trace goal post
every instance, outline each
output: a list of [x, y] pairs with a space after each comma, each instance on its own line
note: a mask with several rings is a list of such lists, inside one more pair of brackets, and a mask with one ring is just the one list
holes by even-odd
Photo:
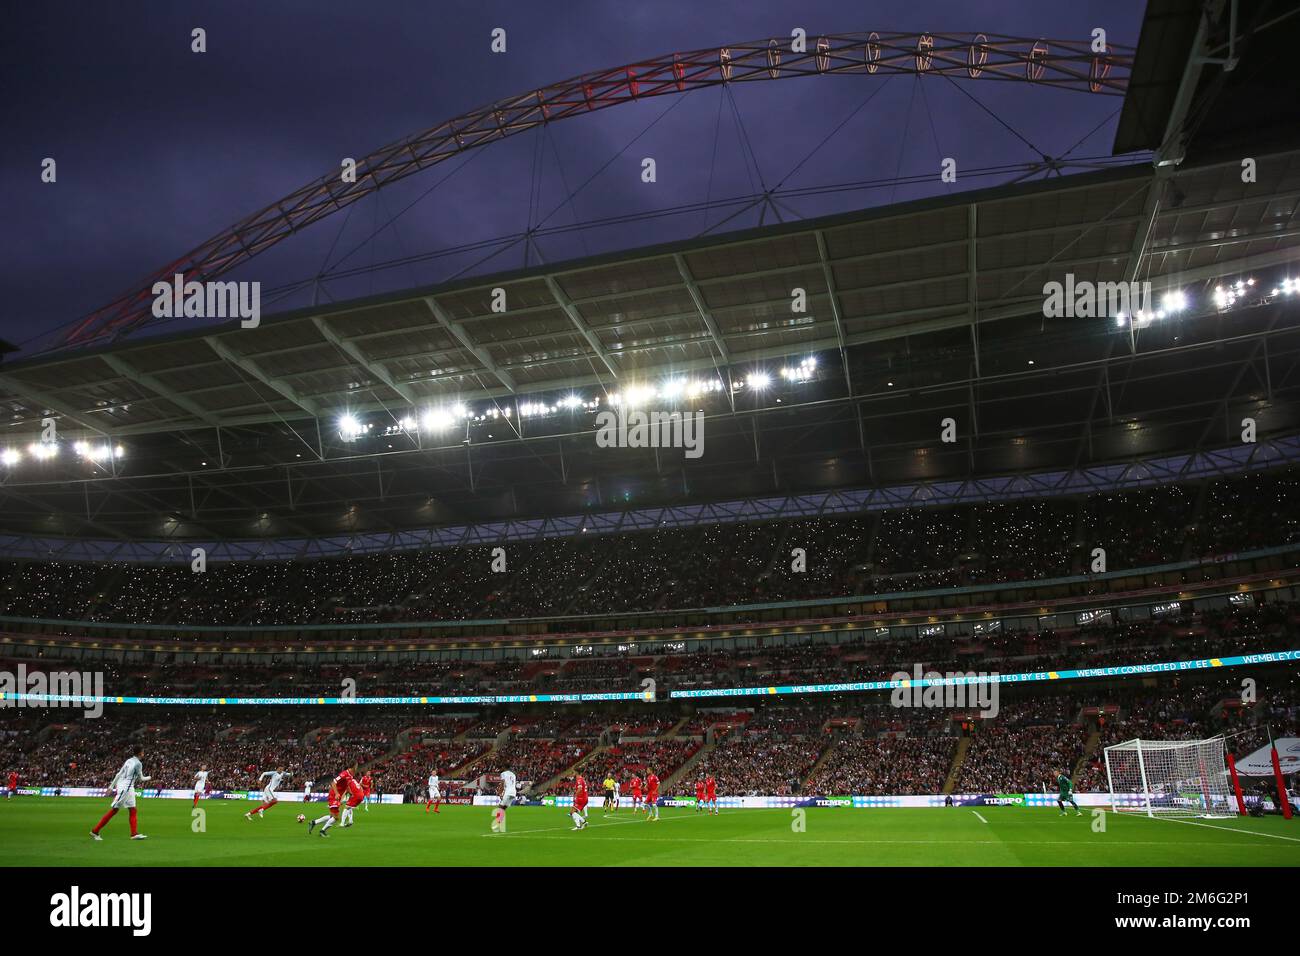
[[1235, 815], [1230, 777], [1225, 761], [1226, 745], [1222, 735], [1207, 739], [1176, 741], [1135, 739], [1105, 748], [1104, 756], [1113, 811], [1144, 813], [1149, 816], [1182, 817], [1191, 816], [1226, 817]]

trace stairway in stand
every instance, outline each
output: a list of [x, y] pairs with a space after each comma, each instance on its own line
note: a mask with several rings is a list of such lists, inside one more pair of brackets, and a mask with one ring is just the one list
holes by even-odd
[[717, 744], [704, 744], [675, 771], [666, 779], [661, 782], [661, 793], [665, 796], [670, 795], [673, 787], [689, 773], [691, 769], [715, 749]]
[[837, 743], [845, 738], [840, 737], [830, 739], [827, 745], [819, 755], [817, 759], [805, 777], [801, 782], [801, 791], [808, 794], [808, 785], [811, 780], [815, 779], [825, 763], [826, 763], [835, 749]]
[[542, 794], [550, 792], [561, 782], [574, 774], [578, 769], [598, 755], [607, 752], [609, 748], [604, 746], [597, 746], [570, 764], [557, 774], [539, 786], [535, 785], [530, 789], [530, 794]]
[[946, 795], [952, 793], [958, 781], [960, 771], [970, 746], [971, 737], [961, 737], [954, 755], [953, 761], [941, 792]]
[[1084, 745], [1082, 754], [1071, 771], [1073, 780], [1077, 783], [1080, 776], [1086, 769], [1091, 758], [1095, 756], [1099, 747], [1101, 736], [1099, 731], [1094, 728], [1090, 733]]

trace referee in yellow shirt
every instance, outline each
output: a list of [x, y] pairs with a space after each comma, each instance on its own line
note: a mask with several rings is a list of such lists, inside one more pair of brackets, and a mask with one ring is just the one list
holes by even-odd
[[607, 775], [602, 784], [602, 788], [604, 793], [604, 812], [607, 813], [616, 808], [615, 801], [615, 782], [611, 775]]

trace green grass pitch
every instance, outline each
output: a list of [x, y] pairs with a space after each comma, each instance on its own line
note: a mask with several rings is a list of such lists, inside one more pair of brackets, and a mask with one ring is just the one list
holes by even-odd
[[302, 809], [312, 817], [324, 812], [321, 804], [282, 804], [252, 823], [243, 818], [248, 801], [205, 801], [206, 832], [193, 832], [190, 802], [170, 799], [140, 799], [138, 820], [148, 840], [131, 842], [125, 811], [103, 830], [104, 842], [94, 842], [87, 833], [107, 806], [101, 799], [19, 797], [0, 801], [0, 866], [533, 866], [1155, 866], [1300, 866], [1300, 820], [1289, 824], [1278, 817], [1180, 822], [1105, 814], [1105, 832], [1094, 832], [1092, 815], [1061, 817], [1056, 810], [1013, 807], [861, 810], [835, 808], [807, 809], [801, 833], [790, 810], [725, 810], [716, 818], [688, 809], [663, 809], [657, 823], [624, 809], [608, 816], [593, 806], [587, 830], [572, 833], [566, 810], [520, 806], [510, 810], [508, 834], [490, 833], [490, 808], [455, 806], [427, 815], [422, 805], [384, 805], [356, 811], [356, 826], [320, 839], [294, 820]]

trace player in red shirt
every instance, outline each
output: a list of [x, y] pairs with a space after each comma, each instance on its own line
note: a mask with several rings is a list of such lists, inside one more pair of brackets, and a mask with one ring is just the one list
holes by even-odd
[[715, 816], [718, 812], [716, 785], [715, 778], [710, 774], [705, 778], [706, 802]]
[[641, 781], [635, 774], [631, 779], [629, 787], [632, 795], [632, 807], [633, 811], [641, 809], [642, 795], [642, 786]]
[[646, 782], [647, 789], [646, 800], [647, 822], [659, 820], [658, 800], [659, 796], [659, 779], [652, 769], [648, 767]]
[[361, 785], [363, 793], [364, 808], [368, 813], [369, 799], [373, 792], [373, 779], [371, 774], [367, 771], [363, 776], [361, 780]]
[[339, 791], [341, 797], [346, 793], [346, 801], [341, 814], [341, 825], [346, 828], [353, 824], [352, 814], [355, 807], [363, 801], [365, 792], [353, 775], [353, 767], [348, 767], [334, 779], [334, 785]]
[[17, 771], [10, 771], [8, 778], [8, 783], [7, 798], [14, 798], [17, 794], [18, 783], [19, 777]]
[[703, 777], [696, 780], [695, 789], [697, 804], [697, 812], [701, 811], [706, 809], [706, 803], [707, 799], [705, 783]]
[[328, 813], [310, 822], [308, 833], [310, 835], [318, 824], [322, 825], [320, 836], [328, 836], [327, 830], [339, 819], [342, 794], [337, 782], [338, 778], [331, 783], [328, 794]]
[[571, 815], [575, 825], [573, 831], [584, 829], [587, 825], [588, 786], [585, 778], [580, 774], [575, 774], [574, 781], [574, 800]]

